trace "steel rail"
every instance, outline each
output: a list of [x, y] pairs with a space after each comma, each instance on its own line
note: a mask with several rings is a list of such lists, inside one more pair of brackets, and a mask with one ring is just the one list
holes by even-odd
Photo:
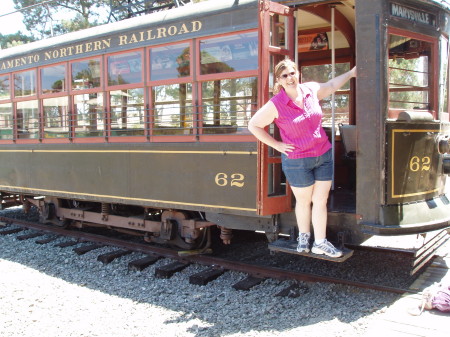
[[248, 274], [260, 278], [270, 278], [280, 280], [291, 280], [309, 282], [313, 282], [332, 283], [373, 290], [398, 294], [413, 293], [417, 292], [406, 289], [372, 284], [365, 282], [356, 281], [308, 273], [285, 270], [280, 268], [255, 265], [225, 259], [206, 255], [196, 255], [180, 256], [177, 251], [168, 248], [158, 247], [146, 244], [131, 242], [90, 233], [73, 231], [58, 227], [49, 226], [5, 217], [0, 217], [0, 221], [5, 223], [17, 225], [25, 228], [78, 239], [82, 242], [94, 242], [142, 253], [151, 254], [156, 254], [163, 257], [181, 261], [200, 264]]

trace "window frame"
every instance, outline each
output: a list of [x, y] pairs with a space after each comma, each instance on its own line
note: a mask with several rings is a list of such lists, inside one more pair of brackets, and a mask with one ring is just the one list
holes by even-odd
[[[140, 86], [135, 86], [129, 87], [127, 84], [127, 87], [123, 87], [119, 89], [108, 89], [105, 96], [106, 102], [105, 124], [106, 140], [111, 143], [118, 143], [129, 142], [138, 143], [147, 142], [149, 138], [148, 135], [149, 131], [148, 116], [148, 112], [146, 96], [146, 88], [144, 85]], [[111, 133], [112, 129], [111, 128], [111, 93], [112, 91], [127, 90], [131, 89], [143, 89], [144, 100], [143, 105], [145, 113], [144, 120], [144, 134], [141, 136], [112, 136]]]
[[[24, 99], [16, 101], [13, 103], [14, 115], [14, 120], [13, 141], [18, 144], [40, 143], [40, 142], [42, 138], [42, 129], [43, 125], [42, 120], [42, 109], [41, 105], [42, 101], [40, 100], [36, 97], [36, 98], [25, 100]], [[32, 101], [37, 101], [38, 117], [38, 137], [36, 138], [20, 138], [18, 132], [18, 122], [17, 109], [18, 111], [17, 104], [19, 103], [26, 102], [30, 102]]]
[[[228, 33], [224, 34], [218, 34], [213, 36], [209, 36], [204, 38], [198, 38], [195, 42], [195, 54], [197, 55], [196, 62], [197, 67], [196, 70], [196, 77], [198, 82], [202, 82], [219, 78], [224, 79], [240, 77], [252, 77], [258, 75], [258, 60], [256, 69], [252, 70], [246, 70], [229, 72], [225, 72], [201, 75], [201, 52], [200, 45], [201, 41], [217, 39], [223, 37], [249, 33], [255, 33], [258, 41], [258, 31], [255, 29], [250, 29], [237, 32]], [[258, 59], [258, 56], [255, 57]]]
[[[105, 91], [105, 78], [104, 70], [105, 72], [104, 65], [104, 57], [108, 55], [109, 54], [103, 55], [82, 58], [70, 61], [68, 67], [69, 85], [69, 89], [70, 95], [73, 95], [89, 93], [101, 92]], [[95, 88], [81, 89], [77, 90], [73, 88], [72, 83], [72, 70], [73, 64], [84, 61], [92, 60], [95, 59], [99, 59], [100, 82], [100, 86]]]
[[[194, 65], [196, 60], [194, 50], [195, 47], [193, 38], [192, 40], [179, 41], [170, 43], [160, 44], [152, 46], [146, 48], [147, 59], [146, 66], [147, 71], [146, 72], [146, 77], [145, 79], [148, 87], [158, 86], [163, 85], [194, 82], [194, 73], [195, 69]], [[152, 49], [171, 46], [181, 45], [182, 44], [188, 44], [190, 51], [190, 76], [168, 79], [161, 80], [157, 80], [151, 81], [151, 61], [150, 53]]]
[[[433, 81], [433, 78], [437, 78], [438, 74], [437, 67], [439, 63], [439, 38], [417, 33], [411, 31], [389, 26], [387, 30], [387, 39], [391, 35], [396, 35], [419, 40], [430, 43], [432, 54], [429, 59], [429, 64], [431, 69], [428, 73], [429, 93], [429, 101], [430, 109], [425, 109], [421, 111], [427, 111], [431, 113], [436, 120], [438, 117], [438, 94], [437, 81]], [[387, 100], [385, 118], [396, 118], [399, 112], [406, 109], [391, 109], [390, 106], [389, 83], [389, 73], [387, 73], [386, 84], [386, 98]], [[386, 59], [386, 65], [388, 65], [389, 57], [389, 46], [387, 46], [385, 55]], [[388, 66], [387, 67], [387, 72], [389, 72]]]
[[9, 81], [9, 98], [0, 98], [0, 104], [2, 103], [6, 103], [11, 102], [12, 98], [13, 98], [13, 94], [12, 77], [12, 73], [8, 73], [4, 74], [0, 74], [0, 76], [7, 76]]
[[[104, 72], [107, 71], [107, 67], [105, 64], [107, 63], [106, 58], [109, 54], [97, 55], [99, 56], [84, 57], [79, 59], [73, 60], [69, 62], [69, 70], [68, 70], [70, 79], [69, 83], [70, 103], [71, 118], [70, 125], [71, 130], [70, 132], [71, 136], [70, 138], [72, 143], [104, 143], [107, 138], [107, 113], [108, 115], [107, 107], [106, 88], [107, 74]], [[103, 94], [103, 108], [105, 113], [104, 118], [105, 129], [102, 136], [94, 137], [76, 137], [75, 130], [75, 124], [76, 112], [74, 96], [78, 95], [89, 94], [93, 93], [99, 93]], [[93, 59], [98, 59], [100, 62], [100, 87], [77, 90], [74, 90], [72, 86], [72, 64], [82, 61], [90, 60]]]
[[[10, 139], [6, 139], [0, 138], [0, 144], [6, 143], [4, 144], [10, 144], [14, 142], [15, 136], [14, 131], [15, 133], [15, 126], [14, 111], [15, 111], [14, 107], [14, 103], [10, 100], [5, 102], [3, 99], [1, 102], [0, 100], [0, 105], [6, 104], [10, 104], [11, 108], [11, 113], [12, 131], [11, 137]], [[0, 129], [3, 130], [5, 129]]]
[[27, 72], [34, 72], [35, 76], [36, 84], [35, 82], [36, 89], [35, 93], [33, 95], [23, 96], [16, 96], [15, 90], [13, 89], [12, 88], [11, 96], [12, 94], [11, 99], [14, 101], [30, 100], [34, 99], [38, 99], [40, 88], [39, 89], [38, 68], [36, 67], [32, 68], [19, 71], [13, 72], [11, 73], [12, 79], [11, 77], [12, 82], [11, 83], [13, 88], [14, 86], [15, 75]]
[[[104, 54], [104, 66], [103, 70], [104, 86], [106, 91], [111, 91], [125, 89], [130, 89], [138, 87], [144, 87], [146, 83], [145, 71], [147, 64], [147, 59], [145, 53], [145, 48], [137, 48], [135, 49], [128, 49], [123, 51]], [[109, 85], [108, 80], [109, 74], [109, 70], [108, 72], [109, 67], [108, 58], [114, 56], [126, 54], [135, 53], [135, 52], [140, 53], [141, 57], [141, 82], [134, 83], [120, 84]]]
[[[48, 98], [61, 96], [70, 94], [69, 93], [68, 76], [68, 62], [57, 62], [59, 63], [55, 63], [37, 68], [38, 72], [38, 97], [41, 98]], [[42, 80], [42, 70], [53, 67], [59, 66], [60, 65], [64, 65], [65, 67], [65, 79], [66, 83], [65, 90], [59, 91], [61, 92], [47, 93], [43, 93]]]
[[[199, 142], [243, 142], [254, 141], [254, 136], [249, 132], [246, 134], [203, 134], [203, 126], [199, 126]], [[217, 80], [230, 80], [235, 79], [255, 77], [257, 82], [260, 80], [257, 74], [253, 76], [235, 76], [231, 77], [210, 79], [211, 80], [198, 82], [199, 90], [200, 93], [198, 97], [199, 103], [198, 107], [199, 111], [199, 117], [198, 119], [199, 123], [203, 123], [204, 120], [203, 115], [203, 97], [202, 84], [205, 82], [209, 82]], [[257, 109], [250, 115], [253, 116]], [[258, 82], [255, 89], [258, 90]], [[256, 107], [258, 107], [258, 103], [255, 101]]]
[[[193, 142], [197, 141], [198, 127], [198, 119], [194, 118], [198, 115], [198, 110], [196, 110], [195, 98], [197, 97], [196, 82], [194, 81], [197, 62], [197, 55], [195, 48], [195, 39], [191, 39], [175, 42], [155, 45], [147, 47], [146, 50], [147, 57], [146, 64], [147, 69], [146, 74], [147, 85], [145, 86], [147, 95], [146, 114], [147, 121], [146, 126], [147, 135], [149, 142], [157, 143], [178, 142]], [[190, 135], [154, 135], [154, 119], [151, 111], [154, 111], [153, 100], [153, 87], [166, 85], [181, 84], [186, 84], [191, 82], [192, 88], [193, 123], [193, 133]], [[151, 60], [150, 55], [151, 49], [175, 45], [185, 44], [186, 42], [190, 49], [190, 55], [191, 59], [190, 66], [190, 76], [161, 80], [151, 81]]]
[[[89, 93], [83, 90], [82, 94], [77, 92], [79, 91], [71, 92], [70, 98], [70, 102], [71, 106], [70, 105], [71, 115], [70, 127], [71, 141], [73, 143], [104, 143], [107, 136], [107, 116], [106, 118], [107, 113], [105, 103], [106, 98], [105, 97], [106, 95], [104, 91], [92, 91], [89, 88]], [[83, 137], [77, 137], [75, 130], [75, 121], [77, 116], [74, 96], [81, 95], [90, 94], [94, 94], [92, 93], [103, 94], [103, 107], [105, 114], [103, 120], [105, 127], [101, 136]]]
[[[26, 72], [33, 71], [35, 75], [36, 83], [36, 91], [34, 95], [24, 96], [16, 96], [14, 88], [11, 91], [11, 101], [13, 104], [13, 117], [14, 123], [13, 138], [12, 142], [19, 144], [39, 143], [42, 135], [41, 131], [42, 125], [42, 110], [40, 106], [39, 91], [38, 67], [35, 67], [27, 69], [18, 71], [11, 72], [11, 81], [13, 87], [14, 85], [15, 75]], [[19, 138], [18, 133], [18, 128], [17, 103], [29, 101], [33, 101], [37, 99], [38, 105], [39, 126], [38, 131], [38, 137], [29, 139], [23, 138]]]
[[257, 68], [253, 70], [250, 70], [231, 72], [216, 73], [203, 75], [200, 74], [201, 70], [201, 58], [200, 41], [215, 39], [221, 37], [247, 33], [251, 33], [255, 32], [258, 38], [258, 31], [255, 29], [250, 29], [241, 31], [224, 34], [219, 34], [197, 39], [195, 48], [196, 62], [197, 69], [196, 70], [196, 76], [197, 80], [196, 84], [198, 96], [197, 95], [198, 103], [198, 142], [250, 142], [254, 141], [254, 136], [250, 133], [247, 135], [223, 134], [203, 134], [203, 128], [201, 124], [203, 123], [203, 99], [202, 84], [203, 82], [227, 79], [234, 79], [241, 78], [256, 77], [257, 81], [260, 81], [258, 68], [259, 58], [257, 62]]
[[[68, 95], [56, 95], [58, 96], [46, 97], [39, 100], [39, 104], [38, 109], [39, 107], [40, 123], [40, 135], [39, 140], [43, 143], [70, 143], [72, 138], [72, 124], [71, 101], [71, 97]], [[68, 133], [67, 137], [55, 138], [45, 138], [45, 124], [46, 118], [44, 108], [44, 100], [54, 98], [64, 98], [65, 96], [67, 99], [67, 113]]]
[[0, 137], [0, 144], [10, 144], [14, 143], [15, 137], [16, 122], [15, 115], [15, 104], [13, 101], [13, 89], [12, 82], [13, 78], [12, 76], [12, 72], [8, 73], [4, 73], [0, 75], [3, 76], [7, 76], [9, 81], [9, 98], [5, 99], [0, 99], [0, 104], [11, 104], [11, 119], [13, 124], [12, 131], [12, 138], [10, 139], [1, 139]]
[[[39, 137], [35, 141], [43, 144], [48, 143], [71, 143], [72, 134], [71, 130], [72, 120], [71, 99], [69, 86], [68, 82], [69, 76], [69, 67], [68, 62], [57, 62], [48, 65], [36, 67], [35, 69], [37, 72], [37, 96], [39, 113], [40, 119], [39, 124]], [[68, 104], [67, 107], [67, 120], [69, 129], [67, 137], [55, 138], [45, 138], [45, 123], [44, 100], [52, 98], [58, 98], [60, 97], [67, 97]], [[47, 68], [53, 67], [62, 64], [65, 66], [65, 75], [66, 87], [64, 91], [53, 93], [42, 93], [42, 75], [41, 70]]]
[[[199, 113], [198, 109], [196, 110], [195, 98], [197, 94], [196, 84], [195, 82], [184, 82], [178, 83], [165, 83], [157, 85], [148, 86], [148, 105], [147, 114], [149, 130], [149, 138], [150, 142], [160, 143], [173, 142], [194, 142], [198, 140], [199, 122]], [[157, 86], [177, 84], [186, 84], [191, 83], [192, 85], [192, 97], [193, 133], [188, 135], [154, 135], [154, 120], [153, 115], [149, 112], [154, 110], [153, 101], [153, 87]]]

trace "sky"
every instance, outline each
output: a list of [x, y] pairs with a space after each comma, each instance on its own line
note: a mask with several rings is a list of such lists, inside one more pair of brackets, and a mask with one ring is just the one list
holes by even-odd
[[[4, 35], [13, 34], [20, 31], [26, 35], [30, 35], [26, 30], [25, 26], [23, 23], [23, 17], [20, 12], [16, 12], [16, 13], [4, 16], [0, 16], [0, 34]], [[0, 0], [0, 15], [7, 14], [15, 11], [14, 4], [13, 0]], [[67, 12], [61, 11], [53, 17], [57, 21], [62, 19], [66, 19], [72, 15]], [[100, 12], [101, 15], [109, 15], [102, 12]], [[46, 1], [42, 0], [40, 1]]]
[[[3, 16], [0, 17], [0, 34], [5, 35], [16, 33], [18, 30], [26, 34], [26, 29], [22, 22], [23, 16], [19, 13]], [[1, 4], [0, 5], [0, 15], [6, 14], [15, 11], [14, 4], [12, 0], [0, 0]]]

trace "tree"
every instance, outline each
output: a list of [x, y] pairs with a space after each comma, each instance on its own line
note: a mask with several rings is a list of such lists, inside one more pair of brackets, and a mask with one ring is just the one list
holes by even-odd
[[[17, 10], [24, 8], [22, 12], [24, 16], [24, 23], [27, 29], [35, 38], [40, 39], [86, 28], [95, 26], [104, 22], [108, 19], [107, 15], [101, 16], [103, 10], [106, 14], [109, 9], [109, 0], [57, 0], [49, 2], [42, 0], [13, 0]], [[69, 20], [59, 20], [62, 12], [67, 13], [70, 18]]]
[[119, 21], [125, 19], [137, 16], [151, 13], [157, 11], [162, 11], [192, 3], [206, 1], [208, 0], [111, 0], [111, 19], [115, 21]]
[[430, 100], [429, 95], [429, 87], [428, 78], [429, 74], [428, 67], [428, 56], [418, 56], [415, 58], [402, 58], [398, 57], [389, 59], [389, 90], [390, 108], [403, 109], [429, 109], [428, 104]]
[[0, 49], [4, 49], [30, 42], [34, 41], [34, 38], [25, 35], [20, 32], [16, 32], [18, 33], [5, 35], [0, 34]]
[[[120, 20], [137, 15], [146, 14], [156, 10], [163, 10], [172, 8], [177, 5], [182, 5], [193, 2], [207, 1], [205, 0], [107, 0], [13, 0], [16, 9], [23, 9], [22, 14], [25, 16], [23, 22], [28, 30], [35, 39], [41, 39], [52, 36], [59, 35], [99, 25], [110, 21], [111, 19]], [[62, 16], [68, 19], [61, 19]]]

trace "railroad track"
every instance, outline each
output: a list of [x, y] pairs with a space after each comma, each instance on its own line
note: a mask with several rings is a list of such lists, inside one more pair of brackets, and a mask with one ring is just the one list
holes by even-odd
[[[294, 296], [302, 291], [299, 282], [313, 282], [331, 283], [398, 294], [412, 293], [412, 290], [380, 285], [341, 278], [289, 270], [282, 268], [258, 265], [250, 262], [244, 262], [203, 254], [195, 254], [195, 252], [182, 252], [167, 248], [110, 237], [102, 235], [70, 230], [58, 227], [52, 227], [28, 221], [0, 217], [0, 235], [15, 234], [18, 240], [24, 240], [35, 239], [36, 244], [48, 244], [60, 237], [68, 238], [64, 241], [59, 240], [58, 247], [78, 246], [73, 250], [80, 255], [105, 246], [111, 247], [111, 251], [98, 256], [97, 260], [106, 264], [111, 262], [115, 259], [135, 252], [144, 253], [146, 257], [130, 261], [128, 265], [129, 270], [142, 270], [163, 258], [170, 259], [171, 263], [155, 268], [155, 276], [159, 278], [168, 278], [192, 264], [204, 265], [204, 270], [189, 276], [189, 282], [193, 284], [204, 285], [228, 271], [240, 272], [248, 275], [232, 286], [238, 290], [247, 290], [267, 279], [288, 280], [297, 281], [276, 295], [283, 296]], [[25, 230], [30, 230], [25, 234], [21, 234]]]

